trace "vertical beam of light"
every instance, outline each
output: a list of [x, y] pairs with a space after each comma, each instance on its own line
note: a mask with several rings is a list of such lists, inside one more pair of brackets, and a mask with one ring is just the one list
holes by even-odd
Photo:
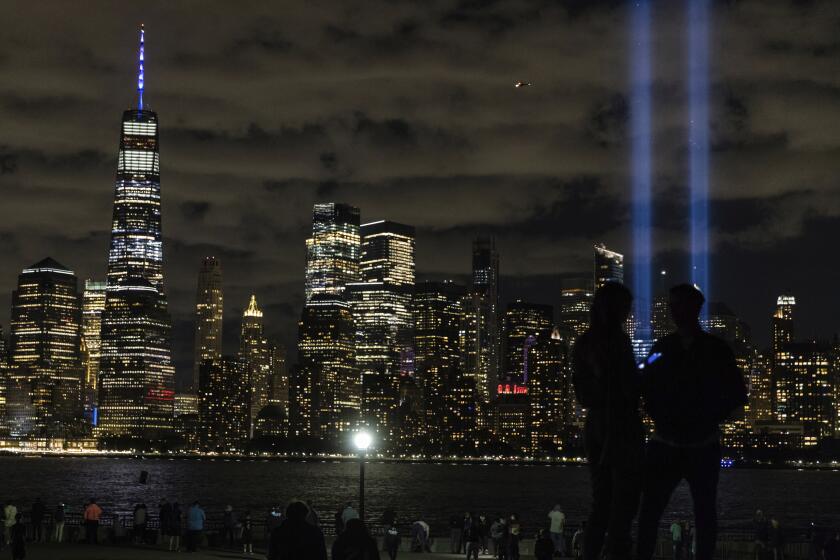
[[[691, 281], [704, 292], [708, 301], [710, 295], [709, 272], [709, 239], [708, 206], [709, 184], [709, 69], [708, 64], [709, 0], [687, 0], [688, 48], [689, 157], [690, 214], [691, 232]], [[704, 306], [701, 319], [706, 320], [708, 306]]]
[[635, 338], [644, 344], [650, 340], [651, 290], [651, 235], [652, 223], [651, 200], [651, 41], [650, 33], [651, 23], [650, 0], [636, 0], [631, 7], [631, 60], [630, 65], [631, 103], [630, 112], [632, 143], [632, 194], [631, 209], [634, 252], [633, 269], [633, 285], [635, 297], [634, 311], [636, 326]]
[[144, 28], [144, 24], [141, 24], [140, 33], [139, 61], [138, 76], [138, 106], [139, 110], [143, 110], [144, 73], [144, 36], [145, 32]]

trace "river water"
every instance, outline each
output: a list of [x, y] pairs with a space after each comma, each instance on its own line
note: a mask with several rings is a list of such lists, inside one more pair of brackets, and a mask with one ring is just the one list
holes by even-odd
[[[0, 502], [12, 501], [25, 509], [39, 496], [50, 506], [60, 500], [73, 512], [92, 496], [110, 513], [129, 513], [136, 503], [144, 502], [151, 508], [163, 497], [185, 503], [198, 499], [211, 514], [229, 504], [239, 511], [266, 512], [270, 507], [297, 498], [310, 500], [327, 520], [345, 500], [358, 500], [358, 465], [352, 462], [320, 461], [100, 458], [62, 457], [0, 457]], [[442, 529], [451, 515], [473, 510], [491, 515], [518, 512], [526, 526], [538, 526], [554, 503], [560, 503], [573, 524], [584, 518], [588, 508], [588, 473], [585, 467], [549, 465], [394, 463], [369, 463], [366, 472], [366, 506], [369, 520], [377, 521], [385, 508], [393, 508], [403, 522], [423, 519], [436, 529]], [[804, 527], [810, 520], [826, 526], [840, 526], [840, 472], [820, 471], [724, 469], [721, 475], [719, 509], [722, 527], [746, 527], [756, 507], [777, 516], [785, 527]], [[690, 518], [690, 499], [686, 487], [680, 486], [666, 512], [666, 519]], [[140, 471], [148, 471], [148, 484], [139, 484]]]

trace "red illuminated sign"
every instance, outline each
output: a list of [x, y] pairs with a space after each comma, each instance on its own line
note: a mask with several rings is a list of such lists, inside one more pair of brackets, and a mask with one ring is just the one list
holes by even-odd
[[523, 395], [528, 393], [527, 387], [523, 385], [513, 384], [499, 384], [497, 387], [497, 393], [501, 395]]
[[147, 391], [146, 399], [149, 400], [166, 401], [170, 401], [174, 400], [175, 391], [169, 389], [149, 388]]

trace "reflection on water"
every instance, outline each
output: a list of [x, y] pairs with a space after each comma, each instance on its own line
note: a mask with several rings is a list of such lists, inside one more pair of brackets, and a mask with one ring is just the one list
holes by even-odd
[[[341, 503], [358, 498], [358, 465], [351, 462], [291, 462], [260, 460], [206, 459], [198, 460], [52, 457], [46, 458], [0, 457], [0, 502], [11, 500], [26, 509], [39, 496], [49, 504], [63, 500], [72, 511], [94, 496], [107, 512], [129, 513], [135, 504], [141, 502], [153, 507], [163, 496], [186, 504], [198, 498], [211, 513], [231, 504], [239, 511], [261, 512], [295, 497], [312, 501], [327, 523]], [[491, 515], [518, 511], [526, 526], [537, 526], [554, 503], [560, 503], [574, 524], [585, 516], [588, 506], [588, 473], [585, 468], [568, 466], [375, 463], [366, 466], [366, 506], [370, 520], [377, 521], [385, 508], [393, 508], [403, 522], [422, 518], [436, 528], [444, 528], [450, 515], [480, 510]], [[785, 526], [803, 526], [812, 519], [821, 524], [840, 525], [840, 474], [826, 471], [726, 470], [721, 474], [720, 514], [723, 525], [747, 525], [755, 508], [778, 515]], [[684, 486], [674, 496], [666, 517], [687, 517], [691, 503]], [[148, 485], [138, 483], [141, 470], [149, 471]]]

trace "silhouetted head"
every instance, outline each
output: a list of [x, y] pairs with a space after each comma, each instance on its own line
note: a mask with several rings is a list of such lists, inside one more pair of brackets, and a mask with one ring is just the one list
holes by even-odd
[[22, 517], [22, 513], [17, 513], [15, 517], [15, 519], [17, 523], [21, 523]]
[[690, 284], [680, 284], [671, 288], [669, 294], [669, 304], [671, 316], [678, 329], [692, 328], [698, 325], [698, 320], [701, 309], [705, 302], [705, 298], [700, 290], [696, 287]]
[[306, 517], [309, 511], [309, 509], [304, 502], [300, 501], [293, 501], [289, 503], [286, 509], [286, 515], [290, 520], [299, 521], [303, 521]]
[[632, 294], [623, 284], [616, 282], [608, 282], [596, 291], [591, 308], [591, 321], [594, 328], [601, 330], [621, 328], [629, 315], [632, 302]]

